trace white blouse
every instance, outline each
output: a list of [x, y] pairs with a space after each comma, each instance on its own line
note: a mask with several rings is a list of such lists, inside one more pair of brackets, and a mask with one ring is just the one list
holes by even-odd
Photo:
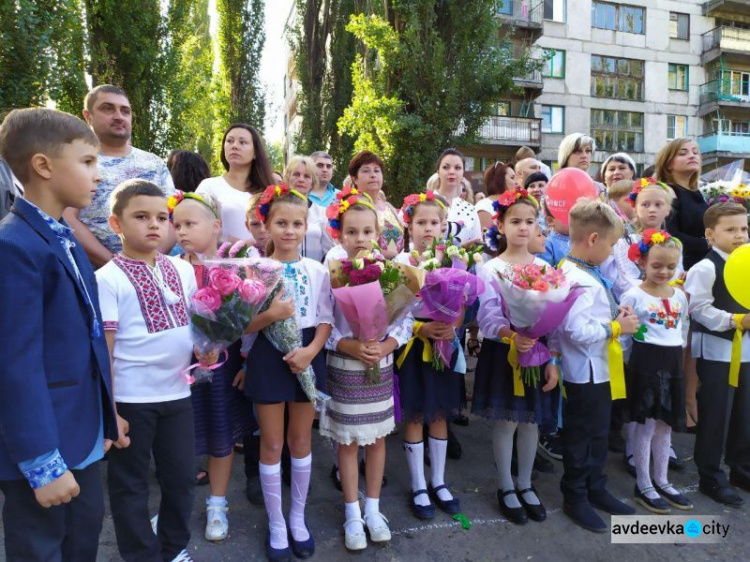
[[629, 346], [632, 340], [655, 345], [667, 347], [686, 347], [689, 322], [687, 299], [683, 291], [675, 289], [673, 294], [670, 298], [664, 299], [648, 294], [639, 286], [627, 291], [623, 296], [621, 302], [621, 306], [629, 306], [633, 308], [641, 324], [639, 331], [635, 334], [623, 337], [623, 344]]
[[221, 176], [204, 179], [196, 190], [196, 194], [207, 194], [219, 202], [221, 209], [222, 234], [225, 239], [251, 240], [252, 236], [246, 226], [246, 215], [252, 194], [234, 188]]
[[307, 227], [307, 231], [304, 239], [300, 247], [300, 252], [303, 257], [309, 258], [318, 262], [322, 262], [326, 254], [334, 245], [334, 241], [327, 230], [328, 221], [325, 214], [326, 208], [314, 204], [308, 209]]
[[475, 239], [481, 241], [482, 235], [482, 231], [481, 226], [476, 208], [470, 203], [456, 196], [453, 200], [447, 214], [448, 230], [448, 236], [456, 239], [458, 243], [463, 243]]

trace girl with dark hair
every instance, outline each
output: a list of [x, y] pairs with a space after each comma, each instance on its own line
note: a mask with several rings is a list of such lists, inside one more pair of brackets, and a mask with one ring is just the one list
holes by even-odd
[[262, 139], [254, 128], [244, 123], [234, 123], [228, 127], [223, 138], [220, 158], [226, 172], [220, 176], [206, 179], [198, 186], [196, 193], [210, 195], [220, 203], [222, 211], [223, 238], [227, 241], [247, 240], [253, 238], [245, 226], [245, 215], [252, 194], [260, 192], [272, 183], [271, 169]]
[[202, 181], [210, 177], [210, 169], [208, 164], [204, 158], [198, 153], [185, 150], [171, 150], [167, 159], [167, 166], [169, 170], [176, 188], [184, 192], [194, 192]]
[[478, 202], [475, 206], [482, 229], [490, 228], [493, 225], [492, 218], [495, 213], [493, 209], [493, 203], [504, 191], [515, 188], [516, 182], [515, 171], [511, 165], [498, 161], [494, 165], [486, 169], [483, 176], [486, 196], [486, 198]]

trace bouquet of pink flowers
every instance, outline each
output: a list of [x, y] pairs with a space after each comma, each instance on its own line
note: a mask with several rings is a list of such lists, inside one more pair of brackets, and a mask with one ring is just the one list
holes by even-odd
[[[525, 337], [536, 339], [549, 334], [559, 325], [582, 292], [578, 287], [571, 287], [562, 270], [546, 265], [533, 264], [516, 264], [499, 274], [494, 284], [496, 289], [502, 297], [503, 312], [516, 332]], [[536, 386], [540, 379], [540, 367], [550, 360], [550, 352], [544, 344], [537, 341], [530, 351], [519, 354], [518, 361], [523, 377], [523, 381], [529, 386]]]
[[[258, 312], [282, 277], [282, 264], [272, 260], [260, 258], [218, 258], [205, 260], [208, 271], [208, 283], [193, 295], [190, 305], [190, 324], [196, 348], [202, 353], [216, 352], [224, 350], [241, 337], [249, 323]], [[197, 364], [192, 366], [185, 373], [186, 380], [191, 384], [197, 382], [210, 381], [212, 376], [210, 368]]]
[[[469, 253], [459, 246], [449, 241], [434, 241], [431, 248], [422, 254], [424, 268], [427, 272], [424, 285], [420, 291], [425, 315], [434, 321], [450, 324], [457, 322], [462, 316], [465, 308], [472, 305], [484, 288], [484, 283], [467, 269], [481, 262], [481, 252]], [[454, 349], [459, 347], [458, 339], [454, 337], [454, 341], [440, 340], [434, 342], [432, 365], [436, 370], [441, 371], [450, 364]]]
[[[352, 260], [331, 260], [329, 267], [333, 292], [336, 303], [346, 319], [355, 337], [361, 341], [379, 341], [396, 325], [403, 320], [417, 302], [417, 295], [423, 283], [423, 274], [419, 269], [386, 260], [378, 250], [363, 254]], [[368, 369], [368, 375], [373, 382], [379, 381], [379, 364]]]

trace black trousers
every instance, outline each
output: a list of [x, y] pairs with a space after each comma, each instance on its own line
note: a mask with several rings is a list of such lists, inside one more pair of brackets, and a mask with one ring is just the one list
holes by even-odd
[[721, 467], [722, 455], [725, 451], [725, 460], [733, 475], [750, 481], [750, 363], [742, 363], [740, 370], [738, 388], [730, 387], [728, 383], [729, 363], [712, 361], [699, 358], [697, 362], [697, 371], [701, 385], [697, 394], [698, 422], [694, 456], [699, 473], [700, 483], [712, 487], [727, 485], [727, 478]]
[[72, 471], [80, 488], [80, 494], [69, 503], [45, 509], [37, 503], [32, 489], [26, 480], [0, 481], [0, 487], [5, 497], [3, 516], [5, 551], [8, 562], [95, 562], [104, 513], [104, 506], [100, 464], [96, 462], [82, 470]]
[[[120, 555], [128, 562], [152, 562], [171, 561], [188, 545], [190, 538], [190, 520], [195, 494], [195, 445], [192, 404], [189, 398], [157, 403], [117, 403], [118, 414], [129, 422], [131, 445], [124, 449], [110, 448], [108, 467], [108, 482], [110, 503]], [[154, 535], [150, 523], [151, 515], [148, 508], [150, 459], [153, 453], [161, 494], [158, 524], [158, 535]]]
[[565, 387], [567, 398], [563, 403], [563, 460], [564, 472], [560, 485], [565, 502], [571, 504], [587, 502], [589, 496], [596, 495], [605, 491], [606, 477], [604, 470], [606, 464], [610, 426], [611, 400], [610, 382], [595, 384], [591, 382], [583, 384], [574, 384], [565, 382]]

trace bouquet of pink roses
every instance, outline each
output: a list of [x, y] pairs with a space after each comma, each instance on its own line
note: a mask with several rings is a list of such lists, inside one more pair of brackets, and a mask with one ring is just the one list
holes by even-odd
[[[576, 287], [571, 287], [562, 270], [546, 265], [533, 264], [516, 264], [504, 271], [499, 273], [494, 285], [502, 297], [503, 312], [516, 332], [525, 337], [536, 339], [549, 334], [560, 324], [582, 291]], [[537, 341], [530, 351], [518, 354], [518, 365], [513, 367], [515, 372], [520, 371], [527, 386], [536, 386], [540, 379], [540, 367], [550, 360], [550, 352], [544, 344]], [[523, 389], [516, 386], [516, 394], [522, 393]]]
[[[361, 341], [380, 341], [392, 327], [401, 322], [417, 302], [417, 295], [423, 283], [423, 273], [416, 268], [395, 262], [387, 261], [379, 251], [367, 252], [352, 260], [331, 260], [329, 264], [333, 294], [337, 304], [347, 321], [355, 337]], [[379, 378], [379, 364], [367, 369], [370, 380], [377, 382]]]
[[[273, 260], [261, 258], [218, 258], [205, 260], [208, 271], [208, 282], [193, 295], [190, 305], [190, 324], [195, 346], [202, 353], [216, 352], [224, 350], [241, 337], [249, 323], [258, 312], [282, 277], [282, 264]], [[185, 373], [186, 380], [191, 384], [197, 382], [210, 381], [212, 376], [210, 368], [197, 364], [192, 366]]]

